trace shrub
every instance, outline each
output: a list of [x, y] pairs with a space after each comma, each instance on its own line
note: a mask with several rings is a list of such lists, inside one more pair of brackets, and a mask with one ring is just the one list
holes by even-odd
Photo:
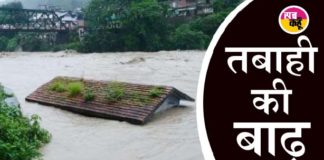
[[23, 51], [33, 52], [36, 51], [48, 51], [52, 50], [52, 44], [48, 41], [45, 38], [44, 40], [44, 35], [39, 33], [23, 33], [18, 35], [19, 43]]
[[189, 23], [192, 30], [201, 31], [206, 35], [210, 37], [209, 38], [208, 40], [211, 40], [217, 29], [221, 24], [231, 10], [227, 11], [223, 11], [214, 13], [204, 17], [199, 18]]
[[125, 90], [123, 84], [116, 82], [111, 82], [110, 85], [109, 83], [105, 92], [105, 97], [108, 101], [115, 102], [121, 100], [125, 95]]
[[[121, 4], [120, 1], [104, 0], [92, 0], [85, 9], [85, 14], [87, 18], [87, 25], [89, 32], [86, 34], [79, 50], [81, 52], [94, 52], [117, 51], [155, 51], [164, 49], [164, 44], [168, 37], [168, 25], [166, 17], [167, 8], [156, 0], [132, 1], [124, 1]], [[122, 22], [122, 28], [118, 29], [109, 29], [105, 26], [111, 22], [115, 23]], [[119, 12], [116, 20], [110, 20], [110, 18], [115, 12]], [[112, 5], [116, 9], [110, 9]]]
[[8, 39], [7, 37], [1, 36], [0, 39], [0, 51], [5, 51], [7, 47]]
[[18, 42], [17, 38], [13, 38], [9, 40], [7, 45], [6, 50], [12, 52], [16, 50], [18, 46]]
[[204, 49], [207, 45], [209, 43], [208, 38], [208, 36], [206, 35], [201, 31], [192, 30], [188, 24], [184, 24], [177, 28], [176, 30], [171, 37], [171, 41], [173, 42], [173, 48], [176, 49], [181, 49], [185, 50], [192, 49]]
[[63, 82], [58, 81], [53, 83], [49, 86], [49, 88], [52, 92], [53, 91], [61, 93], [61, 92], [65, 92], [66, 90], [65, 86]]
[[4, 94], [3, 88], [4, 87], [0, 86], [0, 145], [0, 159], [7, 160], [32, 160], [40, 158], [41, 154], [38, 150], [40, 148], [44, 145], [50, 142], [51, 136], [48, 131], [45, 130], [40, 127], [40, 116], [34, 115], [30, 118], [24, 117], [21, 112], [19, 108], [13, 107], [8, 106], [3, 102], [6, 97]]
[[67, 86], [67, 90], [69, 94], [69, 96], [73, 97], [78, 95], [82, 93], [83, 89], [84, 88], [82, 83], [80, 82], [70, 82]]
[[83, 97], [85, 101], [86, 102], [93, 101], [95, 98], [95, 94], [94, 94], [92, 89], [86, 88], [88, 89], [85, 89], [83, 96]]
[[160, 97], [163, 93], [164, 92], [164, 88], [162, 87], [153, 87], [149, 92], [149, 96], [152, 98]]
[[80, 50], [80, 42], [72, 42], [66, 45], [66, 49], [75, 50], [76, 51]]
[[59, 45], [54, 45], [52, 48], [53, 53], [54, 52], [56, 52], [60, 51], [65, 50], [65, 46], [63, 45], [61, 45], [57, 44]]

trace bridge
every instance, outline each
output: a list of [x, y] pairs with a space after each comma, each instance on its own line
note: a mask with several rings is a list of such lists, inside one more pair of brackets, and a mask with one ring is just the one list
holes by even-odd
[[40, 10], [26, 9], [4, 8], [0, 8], [0, 32], [65, 32], [69, 31], [69, 28], [63, 23], [61, 18], [53, 11], [47, 10]]

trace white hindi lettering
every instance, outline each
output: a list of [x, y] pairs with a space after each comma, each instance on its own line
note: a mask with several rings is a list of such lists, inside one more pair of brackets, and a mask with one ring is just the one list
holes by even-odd
[[288, 132], [282, 135], [280, 139], [282, 147], [289, 155], [293, 157], [292, 160], [297, 160], [295, 159], [304, 155], [306, 150], [304, 144], [300, 141], [293, 141], [290, 146], [290, 149], [287, 148], [286, 143], [289, 139], [295, 140], [297, 138], [302, 138], [302, 129], [311, 129], [311, 123], [263, 123], [234, 123], [233, 126], [234, 129], [253, 129], [253, 133], [247, 132], [242, 132], [238, 134], [236, 140], [240, 148], [244, 150], [249, 151], [253, 150], [257, 155], [261, 157], [261, 129], [268, 129], [268, 151], [272, 156], [276, 156], [276, 129], [287, 129], [289, 130], [294, 129], [294, 132]]
[[[239, 61], [241, 64], [241, 69], [244, 73], [248, 74], [248, 53], [252, 53], [256, 54], [252, 57], [252, 63], [256, 69], [265, 69], [269, 73], [271, 73], [271, 54], [275, 52], [276, 60], [276, 71], [282, 74], [282, 59], [283, 53], [287, 54], [286, 57], [288, 63], [286, 67], [288, 73], [294, 76], [301, 76], [301, 74], [294, 71], [295, 68], [297, 72], [301, 72], [304, 68], [304, 64], [300, 60], [302, 59], [302, 55], [308, 53], [308, 67], [309, 71], [313, 73], [315, 72], [314, 65], [314, 61], [315, 55], [318, 51], [318, 47], [313, 47], [308, 37], [303, 35], [298, 38], [298, 43], [299, 47], [251, 47], [247, 48], [241, 47], [229, 47], [225, 48], [225, 52], [230, 53], [241, 53], [241, 55], [230, 56], [227, 61], [229, 67], [236, 75], [237, 71], [234, 68], [233, 63]], [[301, 42], [306, 41], [310, 47], [303, 47]], [[258, 55], [257, 53], [262, 53]]]
[[297, 14], [299, 13], [295, 12], [284, 12], [284, 18], [287, 19], [297, 19]]
[[[270, 111], [270, 106], [273, 102], [274, 104], [274, 106], [272, 110], [276, 113], [279, 109], [279, 105], [277, 99], [273, 98], [270, 98], [271, 95], [282, 95], [283, 97], [283, 110], [288, 116], [289, 114], [289, 95], [292, 95], [292, 90], [287, 90], [286, 86], [283, 80], [278, 78], [273, 81], [273, 90], [251, 90], [251, 95], [263, 95], [263, 97], [257, 97], [253, 99], [253, 104], [255, 108], [259, 110], [263, 110], [268, 116]], [[283, 87], [283, 89], [279, 89], [278, 84], [281, 84]]]

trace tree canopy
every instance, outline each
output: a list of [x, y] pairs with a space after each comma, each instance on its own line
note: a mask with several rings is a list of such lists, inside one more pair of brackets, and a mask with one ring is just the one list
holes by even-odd
[[[102, 52], [125, 51], [152, 51], [165, 50], [188, 49], [206, 49], [216, 30], [231, 10], [232, 11], [242, 0], [214, 0], [213, 3], [214, 14], [196, 16], [189, 18], [174, 18], [179, 20], [173, 20], [170, 6], [165, 3], [161, 3], [161, 0], [90, 0], [89, 4], [83, 9], [85, 18], [86, 32], [84, 39], [80, 42], [75, 31], [68, 34], [68, 41], [63, 44], [49, 44], [38, 36], [34, 34], [16, 34], [8, 33], [0, 35], [0, 50], [11, 51], [20, 46], [23, 50], [32, 51], [55, 51], [65, 49], [75, 49], [81, 52]], [[4, 6], [6, 7], [21, 8], [24, 6], [19, 2], [14, 2]], [[17, 18], [24, 19], [18, 15]], [[23, 37], [28, 37], [28, 41]]]

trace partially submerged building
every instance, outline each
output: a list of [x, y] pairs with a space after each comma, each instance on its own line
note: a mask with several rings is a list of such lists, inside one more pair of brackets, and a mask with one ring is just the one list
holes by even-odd
[[[167, 86], [157, 86], [137, 84], [118, 82], [119, 87], [122, 86], [122, 90], [125, 97], [114, 101], [107, 99], [105, 92], [107, 92], [107, 86], [115, 84], [115, 86], [117, 82], [87, 80], [68, 77], [58, 77], [40, 87], [26, 98], [27, 101], [40, 103], [40, 104], [52, 106], [85, 115], [90, 116], [105, 118], [129, 122], [135, 124], [144, 124], [150, 120], [155, 114], [180, 105], [180, 100], [190, 101], [194, 101], [194, 99], [184, 93], [173, 87]], [[56, 92], [51, 90], [50, 87], [54, 84], [59, 82], [61, 83], [66, 82], [76, 82], [83, 83], [85, 88], [91, 88], [95, 97], [92, 101], [85, 101], [82, 96], [78, 96], [72, 97], [63, 92]], [[153, 89], [154, 90], [158, 88], [160, 91], [153, 97], [149, 96]]]

